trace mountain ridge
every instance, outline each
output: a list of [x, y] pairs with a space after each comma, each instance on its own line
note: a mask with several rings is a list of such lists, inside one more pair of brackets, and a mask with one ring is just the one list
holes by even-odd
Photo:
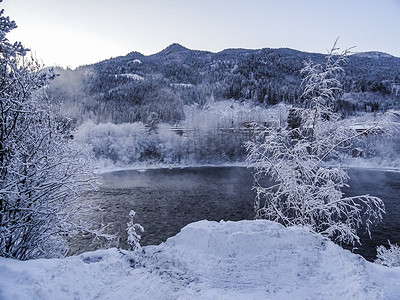
[[[201, 50], [191, 49], [184, 46], [178, 43], [173, 43], [168, 46], [162, 50], [156, 53], [147, 55], [141, 53], [136, 51], [133, 51], [124, 56], [120, 56], [113, 58], [106, 59], [89, 65], [93, 65], [101, 62], [128, 56], [134, 54], [141, 57], [152, 58], [157, 58], [161, 56], [167, 56], [185, 53], [191, 53], [215, 55], [222, 55], [227, 54], [231, 55], [244, 54], [253, 54], [259, 52], [267, 51], [290, 52], [300, 53], [308, 55], [327, 55], [326, 53], [310, 52], [289, 48], [285, 47], [277, 48], [270, 48], [268, 47], [255, 49], [241, 48], [227, 48], [220, 51], [215, 52], [206, 50]], [[366, 51], [362, 52], [358, 52], [349, 56], [368, 58], [387, 58], [400, 59], [400, 57], [398, 57], [388, 53], [379, 51]]]
[[[312, 52], [308, 52], [285, 47], [281, 48], [268, 48], [268, 47], [257, 49], [235, 48], [228, 48], [217, 52], [213, 52], [205, 50], [198, 50], [190, 49], [178, 43], [173, 43], [157, 53], [146, 55], [136, 51], [129, 52], [128, 54], [99, 61], [95, 63], [80, 66], [76, 68], [77, 70], [101, 64], [108, 63], [112, 61], [126, 61], [130, 59], [135, 59], [151, 61], [151, 60], [158, 61], [175, 60], [176, 62], [185, 63], [186, 60], [197, 56], [202, 59], [208, 59], [208, 61], [225, 57], [231, 59], [236, 56], [240, 58], [251, 55], [258, 56], [268, 53], [276, 53], [277, 55], [288, 56], [302, 56], [306, 58], [305, 60], [322, 60], [327, 54]], [[373, 59], [375, 60], [390, 59], [400, 62], [400, 58], [385, 52], [375, 51], [367, 51], [352, 54], [348, 56], [351, 59], [357, 58], [360, 59]]]
[[[156, 112], [161, 121], [175, 123], [184, 118], [184, 107], [188, 105], [204, 105], [210, 99], [249, 102], [263, 106], [275, 105], [281, 102], [297, 106], [302, 101], [301, 96], [303, 91], [301, 70], [306, 60], [323, 65], [326, 61], [326, 54], [304, 52], [288, 48], [274, 48], [251, 49], [232, 48], [216, 52], [189, 49], [179, 44], [175, 43], [153, 55], [145, 55], [134, 51], [124, 55], [77, 68], [74, 73], [79, 79], [79, 85], [83, 90], [83, 95], [73, 96], [77, 99], [90, 98], [89, 111], [95, 107], [96, 114], [110, 114], [106, 119], [116, 123], [127, 122], [145, 121], [151, 112]], [[361, 111], [366, 112], [380, 111], [400, 107], [400, 58], [376, 52], [367, 54], [348, 55], [347, 64], [343, 65], [344, 73], [340, 78], [345, 95], [338, 104], [338, 108], [342, 113], [351, 115]], [[62, 86], [62, 76], [56, 80]], [[71, 92], [67, 91], [60, 98]]]

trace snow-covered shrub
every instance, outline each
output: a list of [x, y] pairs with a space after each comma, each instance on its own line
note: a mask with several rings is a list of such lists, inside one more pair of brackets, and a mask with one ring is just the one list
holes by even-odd
[[377, 247], [377, 258], [375, 262], [382, 265], [390, 267], [400, 267], [400, 247], [396, 244], [391, 244], [389, 240], [388, 242], [390, 247], [389, 249], [383, 246], [382, 245]]
[[105, 123], [95, 124], [92, 122], [88, 122], [81, 125], [74, 134], [75, 142], [83, 146], [92, 150], [96, 159], [106, 164], [127, 165], [143, 161], [152, 162], [157, 162], [174, 161], [178, 156], [175, 152], [181, 150], [184, 138], [174, 133], [167, 129], [169, 126], [165, 124], [158, 124], [158, 128], [157, 132], [149, 132], [142, 123], [129, 123], [119, 124]]
[[87, 122], [80, 126], [74, 135], [76, 142], [91, 148], [96, 158], [102, 160], [109, 160], [113, 162], [120, 162], [123, 164], [127, 164], [138, 161], [148, 146], [148, 140], [149, 138], [144, 126], [142, 123], [124, 124], [117, 125], [110, 123], [105, 123], [95, 124], [92, 122]]
[[[340, 117], [335, 111], [336, 101], [343, 91], [338, 77], [344, 72], [340, 64], [346, 60], [345, 56], [346, 52], [337, 56], [335, 45], [327, 57], [326, 64], [321, 65], [308, 62], [303, 69], [305, 88], [302, 97], [304, 101], [303, 107], [296, 109], [295, 113], [299, 120], [298, 126], [285, 127], [259, 126], [255, 128], [258, 133], [255, 138], [247, 143], [249, 166], [254, 168], [255, 183], [254, 188], [257, 194], [255, 203], [256, 217], [277, 221], [287, 226], [302, 225], [331, 238], [337, 242], [354, 243], [360, 241], [356, 230], [364, 223], [367, 231], [372, 223], [381, 220], [384, 212], [384, 205], [381, 199], [368, 195], [353, 197], [344, 197], [341, 189], [347, 185], [348, 177], [346, 170], [338, 163], [341, 148], [349, 147], [351, 140], [364, 133], [359, 133], [352, 128], [338, 122]], [[330, 165], [330, 158], [334, 163]]]
[[131, 250], [135, 252], [139, 252], [143, 250], [142, 249], [140, 243], [141, 237], [140, 233], [144, 232], [144, 228], [139, 224], [134, 222], [134, 219], [137, 213], [133, 210], [131, 210], [129, 214], [129, 218], [130, 218], [129, 222], [127, 224], [127, 232], [128, 236], [127, 241], [130, 246], [131, 246]]

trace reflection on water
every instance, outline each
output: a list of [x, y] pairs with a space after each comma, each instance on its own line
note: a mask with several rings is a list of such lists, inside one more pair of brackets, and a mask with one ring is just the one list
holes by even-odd
[[[126, 227], [129, 211], [133, 208], [137, 213], [136, 222], [140, 223], [145, 229], [142, 238], [142, 245], [158, 244], [179, 232], [181, 228], [192, 222], [204, 219], [217, 221], [222, 220], [230, 220], [234, 221], [254, 218], [253, 205], [255, 194], [251, 189], [253, 181], [251, 173], [248, 169], [241, 167], [201, 167], [197, 168], [171, 169], [158, 169], [143, 171], [133, 170], [112, 172], [103, 174], [101, 187], [98, 191], [87, 196], [86, 201], [93, 201], [101, 210], [94, 210], [90, 217], [94, 219], [99, 223], [110, 224], [109, 231], [118, 233], [118, 241], [107, 245], [101, 245], [99, 241], [93, 243], [89, 236], [76, 238], [71, 242], [71, 255], [105, 246], [116, 246], [128, 249], [126, 242]], [[384, 222], [372, 228], [372, 241], [365, 235], [361, 235], [363, 245], [354, 250], [370, 260], [374, 260], [376, 245], [387, 244], [388, 238], [393, 243], [400, 243], [400, 204], [398, 198], [400, 187], [400, 174], [396, 173], [354, 169], [349, 172], [351, 179], [349, 183], [351, 187], [344, 191], [349, 195], [369, 194], [380, 197], [384, 200], [387, 211]]]

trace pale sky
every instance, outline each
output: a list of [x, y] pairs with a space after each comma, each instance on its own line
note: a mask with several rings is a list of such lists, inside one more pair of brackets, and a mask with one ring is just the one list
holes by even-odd
[[147, 55], [157, 53], [175, 41], [190, 49], [217, 52], [227, 48], [248, 48], [253, 49], [286, 47], [311, 52], [326, 53], [326, 49], [331, 47], [335, 39], [340, 36], [339, 45], [342, 49], [356, 46], [355, 51], [382, 51], [400, 57], [400, 0], [164, 0], [3, 0], [0, 6], [5, 9], [5, 14], [17, 22], [18, 28], [7, 36], [13, 41], [18, 40], [33, 50], [37, 57], [48, 66], [53, 65], [75, 67], [126, 54], [132, 51], [137, 51]]

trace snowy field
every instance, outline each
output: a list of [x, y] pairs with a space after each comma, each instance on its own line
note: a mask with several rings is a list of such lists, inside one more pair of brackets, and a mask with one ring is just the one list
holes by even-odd
[[286, 228], [276, 223], [263, 220], [234, 222], [216, 222], [202, 221], [190, 224], [177, 235], [161, 245], [144, 247], [145, 255], [139, 255], [115, 249], [101, 250], [63, 259], [20, 261], [10, 259], [0, 258], [0, 299], [177, 299], [400, 299], [400, 268], [389, 268], [368, 262], [363, 258], [339, 247], [330, 241], [299, 227]]

